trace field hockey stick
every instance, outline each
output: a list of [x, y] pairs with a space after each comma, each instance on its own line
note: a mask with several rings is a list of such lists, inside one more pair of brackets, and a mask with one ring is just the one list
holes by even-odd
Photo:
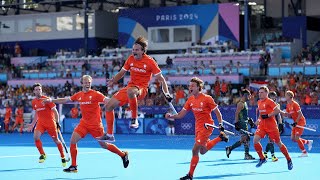
[[59, 137], [62, 143], [67, 155], [67, 157], [66, 161], [69, 162], [70, 160], [70, 156], [68, 150], [68, 149], [65, 142], [61, 132], [59, 128], [58, 131]]
[[[250, 132], [243, 129], [238, 130], [250, 136], [253, 136], [254, 134]], [[223, 122], [224, 123], [231, 126], [231, 127], [235, 128], [235, 125], [232, 124], [224, 120], [222, 120]]]
[[[209, 126], [210, 127], [211, 127], [219, 129], [220, 128], [214, 125], [209, 123], [205, 123], [204, 125], [207, 130]], [[229, 134], [234, 135], [236, 134], [232, 132], [227, 130], [225, 130], [223, 131]]]
[[[167, 102], [168, 102], [168, 104], [171, 110], [173, 111], [173, 114], [178, 114], [177, 111], [175, 109], [171, 101], [170, 102], [166, 99]], [[163, 87], [161, 88], [164, 95], [166, 95], [166, 93], [164, 91]], [[174, 100], [172, 99], [172, 100]], [[166, 97], [165, 97], [166, 98]]]
[[[311, 131], [316, 132], [316, 129], [306, 127], [298, 125], [296, 125], [296, 127], [307, 130]], [[292, 127], [293, 127], [292, 124], [288, 123], [290, 122], [285, 121], [286, 124], [288, 124]]]

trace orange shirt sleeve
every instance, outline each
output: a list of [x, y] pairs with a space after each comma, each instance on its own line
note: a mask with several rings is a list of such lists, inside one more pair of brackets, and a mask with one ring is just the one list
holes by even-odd
[[80, 93], [79, 91], [78, 93], [76, 93], [70, 97], [70, 100], [73, 101], [77, 101], [78, 97]]
[[301, 109], [298, 103], [296, 102], [294, 102], [293, 105], [293, 109], [297, 114], [300, 110], [301, 112]]
[[208, 97], [210, 98], [206, 98], [207, 103], [209, 107], [211, 110], [212, 111], [218, 107], [218, 105], [217, 105], [212, 97]]
[[150, 66], [152, 70], [152, 74], [156, 75], [162, 72], [161, 71], [161, 70], [158, 65], [154, 59], [150, 57], [149, 63], [149, 67]]
[[192, 97], [188, 98], [188, 99], [183, 108], [188, 111], [191, 110], [191, 103], [190, 102]]
[[128, 71], [130, 68], [130, 64], [132, 57], [132, 55], [129, 56], [129, 57], [125, 62], [122, 68], [123, 69], [126, 71]]

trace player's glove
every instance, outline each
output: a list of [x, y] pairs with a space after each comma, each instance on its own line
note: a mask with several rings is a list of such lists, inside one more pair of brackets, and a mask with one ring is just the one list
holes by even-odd
[[241, 128], [240, 123], [239, 121], [235, 123], [235, 130], [240, 131]]
[[263, 119], [265, 119], [269, 118], [268, 114], [265, 114], [261, 115], [262, 120]]
[[291, 126], [296, 127], [297, 123], [295, 122], [291, 124]]
[[61, 126], [58, 121], [57, 123], [56, 121], [56, 126], [58, 130], [61, 130]]
[[283, 124], [279, 124], [278, 126], [279, 130], [279, 132], [281, 135], [284, 131], [284, 125]]
[[222, 123], [219, 123], [219, 130], [223, 132], [224, 131], [224, 127], [223, 127]]
[[173, 96], [169, 93], [166, 93], [164, 94], [166, 99], [169, 103], [173, 100]]
[[252, 118], [250, 118], [248, 119], [248, 123], [252, 129], [253, 128], [255, 127], [255, 124]]

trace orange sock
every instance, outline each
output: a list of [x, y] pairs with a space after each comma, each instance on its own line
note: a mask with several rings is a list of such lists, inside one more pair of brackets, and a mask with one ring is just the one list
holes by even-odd
[[306, 153], [306, 151], [304, 145], [304, 144], [300, 138], [299, 140], [297, 140], [298, 145], [302, 152], [305, 153]]
[[285, 145], [283, 143], [282, 146], [280, 148], [281, 152], [283, 153], [287, 160], [290, 160], [291, 159], [289, 155], [288, 151]]
[[23, 131], [23, 127], [24, 127], [22, 123], [20, 126], [20, 133], [24, 132]]
[[216, 137], [215, 139], [209, 141], [206, 146], [207, 150], [209, 150], [213, 148], [217, 143], [221, 141], [221, 138], [220, 137]]
[[194, 171], [199, 161], [199, 156], [193, 156], [191, 160], [190, 166], [189, 175], [193, 177]]
[[9, 124], [5, 124], [5, 132], [8, 132], [9, 130]]
[[106, 114], [107, 132], [107, 134], [113, 134], [114, 124], [114, 118], [115, 120], [114, 116], [114, 112], [113, 110], [111, 111], [107, 111]]
[[254, 147], [256, 151], [259, 156], [260, 159], [264, 159], [265, 158], [262, 152], [262, 145], [259, 143], [255, 144], [254, 143]]
[[309, 141], [305, 139], [301, 138], [299, 138], [300, 140], [300, 142], [301, 140], [303, 144], [308, 144]]
[[112, 144], [107, 143], [109, 144], [107, 144], [107, 149], [112, 152], [119, 155], [121, 157], [122, 157], [126, 154], [125, 153], [121, 151], [118, 147]]
[[138, 112], [137, 108], [138, 106], [137, 97], [133, 97], [135, 98], [129, 98], [129, 103], [130, 109], [132, 113], [132, 117], [133, 119], [137, 118], [137, 110]]
[[61, 158], [64, 158], [65, 157], [64, 154], [62, 143], [58, 143], [60, 144], [57, 144], [58, 149], [60, 153]]
[[77, 144], [71, 144], [70, 146], [70, 150], [72, 162], [72, 166], [77, 166], [77, 161], [76, 163], [77, 159], [76, 161], [77, 156], [77, 152], [78, 152], [77, 148]]
[[35, 143], [38, 150], [40, 154], [45, 154], [43, 149], [41, 140], [36, 140]]

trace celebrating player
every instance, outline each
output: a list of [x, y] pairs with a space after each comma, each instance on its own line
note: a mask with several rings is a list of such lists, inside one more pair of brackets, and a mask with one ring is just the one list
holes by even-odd
[[262, 150], [262, 146], [260, 142], [261, 138], [264, 138], [266, 134], [267, 135], [278, 145], [281, 151], [287, 159], [288, 168], [290, 171], [293, 167], [292, 161], [286, 147], [282, 142], [280, 138], [280, 135], [275, 117], [275, 115], [279, 114], [280, 110], [276, 103], [269, 98], [268, 97], [269, 90], [267, 86], [263, 86], [259, 88], [259, 93], [258, 110], [260, 115], [258, 121], [259, 121], [257, 129], [254, 136], [254, 147], [259, 156], [260, 160], [256, 166], [257, 168], [263, 166], [261, 165], [267, 162], [267, 160], [264, 156]]
[[[248, 131], [248, 123], [249, 121], [250, 126], [254, 126], [254, 123], [252, 119], [249, 119], [248, 114], [248, 109], [247, 102], [251, 96], [251, 94], [249, 90], [245, 89], [243, 90], [242, 91], [242, 95], [240, 100], [237, 104], [237, 108], [235, 114], [235, 128], [238, 132], [241, 129], [247, 131]], [[250, 136], [242, 131], [241, 132], [241, 139], [233, 144], [232, 146], [227, 146], [226, 149], [226, 154], [228, 158], [231, 153], [232, 150], [236, 148], [241, 146], [241, 144], [244, 144], [245, 151], [245, 155], [244, 159], [247, 160], [251, 160], [255, 159], [249, 153], [250, 140]]]
[[[264, 155], [266, 159], [268, 158], [267, 154], [269, 151], [270, 149], [272, 160], [274, 162], [278, 161], [278, 158], [275, 156], [274, 151], [274, 141], [270, 138], [269, 137], [269, 141], [265, 148]], [[279, 133], [282, 134], [284, 129], [281, 115], [280, 113], [275, 115], [275, 118], [277, 122], [279, 130]], [[269, 92], [268, 97], [274, 101], [277, 105], [280, 110], [280, 104], [279, 104], [276, 102], [277, 96], [276, 92], [272, 91]]]
[[[103, 136], [104, 132], [100, 111], [100, 103], [108, 103], [109, 99], [99, 92], [91, 89], [92, 81], [92, 77], [88, 75], [84, 75], [80, 80], [82, 87], [82, 91], [75, 94], [70, 97], [44, 100], [46, 101], [44, 102], [65, 103], [73, 101], [79, 102], [82, 115], [80, 122], [74, 130], [71, 139], [71, 143], [70, 148], [72, 163], [70, 167], [64, 170], [64, 172], [78, 172], [77, 165], [77, 155], [78, 151], [77, 146], [78, 141], [85, 137], [89, 133], [95, 138]], [[110, 151], [118, 155], [122, 158], [124, 169], [129, 165], [128, 152], [122, 151], [115, 145], [103, 142], [99, 142], [101, 147]]]
[[59, 128], [59, 116], [58, 112], [54, 103], [50, 103], [44, 104], [43, 101], [44, 98], [49, 98], [42, 94], [42, 85], [36, 82], [33, 86], [33, 91], [36, 97], [36, 98], [32, 100], [32, 107], [36, 112], [33, 121], [29, 125], [28, 130], [31, 132], [36, 123], [36, 126], [34, 130], [34, 138], [36, 146], [40, 154], [39, 161], [39, 163], [43, 163], [46, 159], [46, 155], [43, 149], [42, 143], [40, 139], [40, 138], [46, 130], [56, 144], [60, 153], [60, 154], [62, 165], [64, 168], [66, 166], [66, 162], [62, 144], [60, 140], [58, 139], [57, 128]]
[[23, 133], [24, 121], [23, 119], [24, 109], [22, 104], [21, 103], [18, 107], [17, 109], [16, 107], [15, 114], [15, 122], [11, 130], [13, 132], [15, 128], [19, 125], [20, 127], [20, 133]]
[[130, 127], [133, 128], [139, 128], [139, 123], [137, 118], [138, 110], [137, 106], [138, 106], [137, 100], [143, 99], [147, 95], [148, 89], [148, 85], [151, 79], [153, 74], [158, 81], [161, 82], [166, 98], [171, 102], [172, 97], [169, 93], [167, 84], [165, 78], [162, 76], [161, 71], [156, 62], [152, 57], [146, 55], [147, 47], [147, 41], [144, 37], [139, 37], [134, 43], [132, 50], [132, 54], [126, 61], [122, 68], [113, 78], [108, 80], [108, 86], [111, 86], [118, 81], [124, 76], [126, 72], [130, 71], [130, 76], [131, 78], [127, 86], [121, 89], [116, 93], [113, 96], [107, 104], [106, 107], [107, 134], [97, 139], [103, 141], [110, 142], [114, 142], [115, 140], [113, 133], [114, 115], [114, 109], [120, 106], [122, 106], [128, 103], [132, 112], [132, 117]]
[[[178, 114], [173, 115], [167, 112], [165, 116], [168, 119], [172, 118], [173, 119], [180, 119], [184, 117], [190, 109], [194, 113], [195, 121], [195, 142], [194, 146], [192, 150], [192, 157], [188, 174], [185, 176], [180, 178], [180, 180], [192, 180], [193, 178], [194, 171], [196, 167], [199, 160], [199, 152], [203, 155], [217, 144], [218, 142], [223, 141], [227, 142], [228, 139], [224, 132], [224, 128], [222, 125], [222, 116], [217, 104], [214, 101], [212, 97], [201, 92], [202, 88], [203, 88], [204, 84], [202, 80], [196, 77], [195, 77], [190, 80], [189, 88], [189, 92], [191, 95], [188, 99], [183, 108]], [[213, 128], [206, 129], [204, 126], [205, 123], [213, 124], [214, 122], [211, 116], [211, 111], [215, 112], [215, 113], [219, 122], [220, 135], [211, 141], [209, 138], [213, 131]]]
[[301, 126], [305, 126], [306, 124], [306, 120], [304, 116], [298, 103], [293, 99], [294, 97], [294, 93], [291, 91], [286, 91], [285, 96], [287, 103], [286, 108], [286, 112], [282, 112], [283, 115], [287, 117], [291, 117], [292, 118], [294, 122], [291, 125], [293, 126], [291, 134], [291, 137], [292, 141], [297, 142], [300, 149], [301, 149], [302, 153], [299, 157], [307, 157], [308, 155], [306, 150], [304, 146], [304, 144], [307, 144], [308, 146], [308, 150], [310, 151], [312, 147], [313, 141], [314, 140], [308, 140], [301, 138], [302, 132], [303, 134], [304, 129], [299, 127], [295, 127], [298, 125]]

